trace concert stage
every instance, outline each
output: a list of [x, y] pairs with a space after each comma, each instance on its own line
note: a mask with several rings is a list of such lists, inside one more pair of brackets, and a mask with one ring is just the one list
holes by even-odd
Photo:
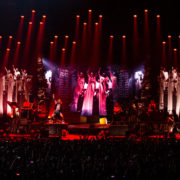
[[[168, 124], [164, 122], [148, 122], [150, 123], [141, 122], [138, 124], [131, 124], [127, 121], [122, 121], [111, 123], [104, 124], [96, 123], [70, 123], [58, 121], [53, 121], [50, 119], [43, 120], [35, 122], [30, 120], [21, 119], [17, 124], [15, 119], [11, 119], [9, 124], [6, 123], [6, 127], [1, 126], [0, 135], [1, 138], [50, 138], [57, 137], [63, 140], [71, 140], [85, 138], [111, 138], [109, 137], [116, 138], [123, 138], [132, 137], [132, 136], [141, 138], [144, 137], [167, 137], [172, 135], [177, 138], [179, 137], [179, 126], [177, 123], [177, 132], [173, 134], [173, 131], [168, 130]], [[131, 126], [134, 125], [134, 128]]]

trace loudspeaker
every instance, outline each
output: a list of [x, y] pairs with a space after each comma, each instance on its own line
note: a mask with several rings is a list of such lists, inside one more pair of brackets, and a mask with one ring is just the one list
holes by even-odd
[[128, 132], [129, 134], [128, 129], [128, 125], [111, 125], [109, 129], [109, 135], [112, 136], [127, 136]]

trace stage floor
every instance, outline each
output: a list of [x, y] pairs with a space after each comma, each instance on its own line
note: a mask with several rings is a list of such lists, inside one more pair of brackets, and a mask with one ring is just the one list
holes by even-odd
[[[59, 138], [61, 140], [90, 140], [104, 139], [104, 137], [98, 137], [94, 135], [82, 135], [72, 134], [68, 134], [64, 136], [54, 135], [50, 135], [47, 137], [40, 137], [40, 139], [46, 139]], [[39, 139], [31, 136], [33, 135], [29, 134], [10, 134], [7, 136], [2, 136], [1, 135], [0, 140], [17, 140], [28, 139], [33, 140]], [[137, 141], [140, 141], [144, 139], [144, 137], [137, 137], [134, 135], [128, 137], [124, 136], [109, 136], [105, 138], [117, 140], [126, 139], [133, 139]], [[147, 136], [146, 138], [153, 139], [169, 139], [173, 138], [170, 136], [166, 136], [168, 137], [161, 135], [155, 135], [151, 136]], [[180, 135], [178, 134], [172, 137], [176, 139], [178, 140], [180, 139]]]

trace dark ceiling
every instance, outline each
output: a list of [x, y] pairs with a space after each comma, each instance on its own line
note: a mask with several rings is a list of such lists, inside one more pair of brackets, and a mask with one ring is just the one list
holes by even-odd
[[[8, 0], [1, 1], [0, 8], [0, 33], [3, 37], [4, 45], [0, 50], [2, 55], [5, 50], [5, 45], [7, 42], [9, 34], [10, 35], [16, 36], [20, 18], [20, 15], [25, 15], [25, 20], [26, 28], [31, 16], [31, 10], [35, 8], [36, 12], [35, 19], [37, 23], [40, 21], [43, 14], [46, 14], [47, 18], [46, 24], [45, 45], [46, 49], [45, 52], [45, 56], [48, 56], [48, 52], [49, 43], [53, 38], [55, 34], [56, 34], [63, 38], [66, 33], [72, 37], [74, 35], [75, 19], [76, 14], [80, 14], [81, 18], [81, 22], [87, 21], [88, 9], [93, 9], [93, 21], [97, 22], [99, 13], [103, 15], [103, 32], [105, 37], [109, 37], [110, 34], [114, 34], [116, 36], [120, 36], [125, 34], [131, 38], [132, 30], [133, 18], [133, 14], [138, 14], [138, 18], [140, 34], [142, 34], [143, 28], [143, 20], [144, 10], [146, 7], [149, 11], [150, 29], [153, 32], [155, 29], [156, 17], [157, 13], [161, 15], [162, 37], [163, 40], [167, 40], [167, 35], [170, 34], [172, 35], [173, 43], [173, 47], [177, 47], [178, 43], [177, 42], [178, 36], [180, 32], [180, 13], [178, 5], [175, 1], [168, 2], [150, 1], [143, 2], [132, 1], [110, 0], [106, 1], [98, 0]], [[24, 37], [26, 34], [24, 31]]]

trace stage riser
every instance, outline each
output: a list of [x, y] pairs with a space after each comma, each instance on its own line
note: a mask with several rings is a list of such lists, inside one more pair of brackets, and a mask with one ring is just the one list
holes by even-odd
[[100, 128], [96, 129], [94, 129], [88, 128], [90, 129], [85, 129], [71, 128], [72, 129], [68, 129], [69, 133], [70, 134], [85, 135], [97, 135], [102, 131], [109, 131], [109, 129], [98, 129]]
[[128, 127], [128, 125], [112, 125], [111, 127], [110, 125], [109, 131], [109, 135], [112, 136], [127, 136], [128, 132], [129, 132]]

